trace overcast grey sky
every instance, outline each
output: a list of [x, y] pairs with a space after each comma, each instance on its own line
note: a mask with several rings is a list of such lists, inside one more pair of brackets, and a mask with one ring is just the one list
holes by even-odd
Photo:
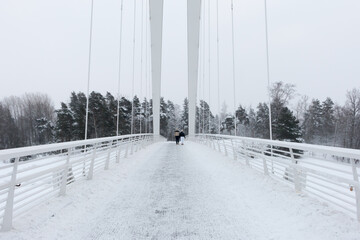
[[[2, 0], [0, 4], [0, 99], [12, 95], [20, 95], [26, 92], [44, 92], [49, 94], [58, 107], [61, 100], [67, 102], [71, 91], [86, 91], [89, 37], [90, 0], [17, 0]], [[346, 90], [360, 87], [360, 0], [268, 0], [270, 66], [271, 81], [282, 81], [295, 84], [298, 93], [323, 100], [327, 95], [340, 104], [344, 103]], [[234, 0], [236, 86], [237, 102], [247, 106], [251, 104], [255, 108], [258, 102], [267, 100], [264, 16], [264, 0]], [[94, 0], [93, 48], [90, 89], [104, 93], [109, 91], [116, 95], [117, 89], [119, 40], [120, 0]], [[166, 98], [180, 104], [187, 95], [186, 0], [164, 0], [162, 95]], [[232, 77], [231, 14], [230, 0], [219, 0], [220, 94], [220, 102], [226, 101], [231, 109], [233, 102]], [[124, 0], [122, 68], [121, 77], [121, 94], [127, 97], [131, 96], [132, 63], [133, 0]], [[216, 0], [210, 0], [211, 48], [210, 58], [211, 66], [211, 99], [213, 110], [217, 111], [216, 68]], [[141, 0], [137, 0], [135, 74], [136, 93], [140, 95], [140, 60]], [[200, 97], [208, 101], [208, 80], [206, 80], [205, 95], [200, 91]], [[145, 67], [143, 73], [143, 96], [145, 92]], [[206, 23], [206, 50], [208, 45], [207, 21]], [[208, 79], [208, 65], [205, 66], [205, 78]], [[143, 64], [145, 65], [145, 43]], [[208, 52], [205, 56], [207, 64]]]

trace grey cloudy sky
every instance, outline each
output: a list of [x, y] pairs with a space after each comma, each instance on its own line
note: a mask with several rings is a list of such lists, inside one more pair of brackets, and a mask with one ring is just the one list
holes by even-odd
[[[89, 37], [90, 0], [30, 0], [1, 0], [0, 5], [0, 99], [12, 95], [20, 95], [26, 92], [44, 92], [49, 94], [58, 107], [61, 100], [67, 102], [71, 91], [86, 91]], [[295, 84], [298, 93], [323, 100], [327, 96], [331, 97], [337, 102], [343, 105], [347, 89], [360, 88], [360, 0], [268, 0], [270, 64], [271, 81], [282, 81]], [[246, 106], [251, 105], [255, 107], [258, 102], [267, 100], [264, 18], [264, 0], [234, 0], [236, 86], [237, 102]], [[117, 91], [120, 11], [120, 0], [94, 0], [93, 48], [90, 89], [104, 93], [109, 90], [115, 95]], [[186, 11], [186, 0], [164, 0], [162, 95], [166, 98], [180, 104], [187, 94]], [[226, 102], [232, 109], [233, 99], [232, 74], [231, 23], [231, 9], [230, 0], [219, 0], [219, 28], [220, 102]], [[124, 0], [122, 68], [121, 77], [121, 95], [131, 97], [132, 62], [133, 0]], [[216, 0], [210, 0], [210, 48], [211, 103], [215, 112], [217, 108], [216, 28]], [[136, 94], [140, 94], [141, 69], [140, 56], [141, 3], [146, 1], [137, 0], [136, 28], [135, 81]], [[204, 89], [199, 92], [200, 97], [208, 101], [208, 33], [206, 20], [205, 55], [206, 63], [204, 75], [206, 80]], [[142, 92], [144, 97], [146, 88], [145, 80], [146, 72], [144, 66]], [[146, 48], [144, 43], [144, 65]]]

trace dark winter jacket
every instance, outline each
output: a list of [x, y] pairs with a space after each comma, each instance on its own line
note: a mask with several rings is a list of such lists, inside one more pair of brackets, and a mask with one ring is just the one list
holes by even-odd
[[180, 132], [180, 137], [184, 137], [185, 139], [185, 133], [184, 132]]

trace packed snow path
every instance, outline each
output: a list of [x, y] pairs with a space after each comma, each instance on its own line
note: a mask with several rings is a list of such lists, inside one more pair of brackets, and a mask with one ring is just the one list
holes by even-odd
[[197, 143], [187, 142], [184, 146], [161, 142], [153, 145], [129, 158], [125, 159], [115, 168], [104, 172], [91, 181], [86, 181], [70, 187], [66, 197], [57, 198], [46, 205], [14, 223], [14, 230], [8, 233], [0, 233], [6, 239], [156, 239], [302, 239], [360, 239], [359, 225], [356, 221], [341, 213], [335, 211], [308, 196], [297, 194], [290, 188], [208, 148]]

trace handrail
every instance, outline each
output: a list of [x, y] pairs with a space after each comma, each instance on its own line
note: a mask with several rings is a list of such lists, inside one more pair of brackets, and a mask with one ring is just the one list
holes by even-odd
[[2, 231], [9, 231], [12, 227], [13, 219], [48, 200], [52, 197], [66, 194], [67, 185], [86, 179], [91, 180], [94, 174], [101, 169], [108, 170], [111, 163], [119, 163], [120, 158], [125, 158], [130, 154], [139, 150], [155, 140], [154, 134], [135, 134], [131, 135], [127, 135], [59, 143], [28, 147], [0, 150], [0, 222]]
[[249, 166], [256, 170], [262, 171], [264, 174], [291, 185], [295, 188], [296, 192], [301, 192], [306, 193], [330, 204], [338, 209], [357, 217], [360, 222], [360, 183], [359, 185], [360, 150], [316, 145], [273, 140], [214, 134], [196, 134], [194, 140], [206, 145]]
[[353, 158], [360, 159], [360, 150], [336, 147], [331, 147], [327, 146], [310, 144], [302, 143], [290, 142], [275, 140], [262, 139], [258, 138], [254, 138], [235, 136], [228, 135], [210, 134], [198, 134], [197, 136], [201, 135], [206, 136], [217, 137], [231, 139], [239, 139], [244, 140], [249, 142], [253, 142], [271, 145], [275, 145], [281, 147], [296, 149], [300, 149], [310, 151], [316, 151], [318, 152], [336, 155], [341, 155], [348, 158]]
[[101, 142], [105, 142], [124, 139], [124, 138], [128, 138], [130, 136], [134, 137], [139, 136], [150, 136], [153, 134], [134, 134], [132, 135], [124, 135], [112, 137], [96, 138], [97, 139], [80, 140], [68, 142], [56, 143], [42, 145], [25, 147], [0, 150], [0, 161], [6, 159], [19, 157], [29, 155], [41, 153], [47, 151], [47, 152], [65, 149], [72, 147], [90, 145]]

